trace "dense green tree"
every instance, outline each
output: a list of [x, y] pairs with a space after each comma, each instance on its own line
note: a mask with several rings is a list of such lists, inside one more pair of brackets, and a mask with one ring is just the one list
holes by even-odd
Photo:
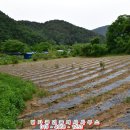
[[130, 16], [128, 15], [121, 15], [121, 17], [120, 15], [116, 21], [112, 23], [112, 25], [108, 27], [107, 38], [107, 42], [109, 50], [109, 52], [120, 53], [124, 53], [126, 52], [126, 48], [125, 48], [127, 45], [130, 38]]
[[107, 54], [108, 50], [108, 49], [106, 44], [94, 44], [92, 47], [92, 51], [91, 55], [94, 56], [102, 56]]
[[93, 48], [92, 50], [93, 45], [92, 44], [88, 44], [86, 45], [83, 47], [82, 47], [81, 51], [83, 56], [91, 56], [93, 52]]
[[39, 52], [47, 51], [52, 48], [53, 48], [53, 44], [48, 42], [43, 42], [39, 43], [33, 46], [33, 50]]
[[73, 48], [73, 55], [76, 56], [101, 56], [107, 54], [108, 50], [107, 45], [105, 44], [93, 44], [90, 43], [86, 44], [76, 44], [72, 46]]
[[75, 56], [82, 56], [83, 54], [82, 49], [88, 45], [90, 44], [80, 44], [82, 43], [78, 44], [79, 43], [75, 44], [72, 46], [72, 55]]
[[100, 42], [100, 38], [98, 37], [96, 37], [91, 40], [91, 44], [99, 44]]
[[1, 49], [1, 51], [9, 53], [12, 52], [10, 53], [15, 52], [19, 52], [23, 53], [27, 51], [25, 50], [28, 50], [28, 46], [24, 43], [21, 42], [17, 40], [7, 40], [4, 42], [2, 42]]
[[125, 47], [127, 55], [128, 54], [130, 54], [130, 38], [129, 40]]

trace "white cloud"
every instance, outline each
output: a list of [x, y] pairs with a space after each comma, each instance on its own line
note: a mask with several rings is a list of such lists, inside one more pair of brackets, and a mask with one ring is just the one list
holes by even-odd
[[109, 24], [111, 24], [119, 15], [124, 14], [130, 14], [130, 10], [129, 5], [130, 7], [130, 1], [128, 0], [0, 0], [0, 9], [11, 17], [17, 20], [28, 20], [40, 22], [43, 22], [54, 19], [60, 19], [65, 20], [79, 26], [91, 29], [101, 26]]

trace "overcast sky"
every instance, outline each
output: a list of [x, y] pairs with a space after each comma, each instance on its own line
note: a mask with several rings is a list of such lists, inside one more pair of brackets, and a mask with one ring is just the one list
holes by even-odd
[[120, 15], [125, 14], [130, 14], [130, 0], [0, 0], [0, 10], [7, 14], [16, 20], [27, 20], [39, 22], [44, 22], [49, 20], [58, 19], [67, 21], [78, 26], [87, 28], [88, 29], [94, 29], [94, 28], [110, 24]]

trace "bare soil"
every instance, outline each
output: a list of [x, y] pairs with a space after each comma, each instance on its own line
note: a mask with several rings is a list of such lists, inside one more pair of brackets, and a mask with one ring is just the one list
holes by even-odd
[[[125, 66], [118, 69], [115, 69], [114, 68], [117, 66], [130, 62], [130, 56], [128, 55], [126, 56], [114, 56], [110, 57], [94, 58], [80, 58], [80, 57], [56, 59], [52, 60], [33, 62], [24, 63], [13, 65], [4, 65], [0, 66], [0, 72], [2, 72], [21, 77], [26, 80], [31, 80], [32, 79], [39, 78], [35, 81], [43, 80], [40, 78], [47, 79], [49, 80], [44, 82], [43, 81], [42, 85], [37, 85], [37, 91], [43, 91], [45, 90], [49, 92], [48, 95], [44, 98], [57, 94], [61, 94], [65, 92], [67, 92], [75, 88], [82, 88], [83, 86], [106, 77], [107, 76], [112, 75], [112, 74], [121, 70], [127, 70], [127, 72], [122, 74], [103, 83], [94, 86], [94, 87], [87, 89], [71, 94], [69, 94], [51, 103], [43, 104], [39, 104], [38, 102], [40, 98], [35, 94], [32, 100], [26, 102], [26, 109], [20, 114], [19, 119], [25, 116], [41, 110], [46, 110], [52, 106], [53, 106], [61, 102], [66, 102], [78, 96], [84, 97], [84, 95], [88, 94], [94, 90], [97, 90], [117, 81], [125, 78], [130, 75], [130, 64]], [[89, 99], [80, 104], [68, 109], [61, 109], [51, 113], [47, 113], [43, 114], [38, 117], [35, 117], [35, 119], [68, 119], [69, 116], [77, 114], [79, 111], [84, 110], [94, 105], [96, 105], [106, 101], [106, 100], [111, 98], [115, 95], [123, 92], [130, 89], [130, 83], [126, 82], [126, 83], [122, 85], [117, 88], [110, 91]], [[130, 107], [130, 104], [123, 102], [123, 103], [116, 105], [112, 108], [97, 115], [92, 119], [97, 119], [101, 121], [102, 126], [101, 124], [100, 128], [102, 128], [106, 126], [110, 126], [114, 124], [118, 118], [123, 116], [127, 111]], [[112, 71], [105, 74], [103, 74], [100, 70], [94, 73], [90, 74], [86, 76], [80, 76], [80, 74], [84, 74], [85, 73], [96, 69], [101, 67], [99, 65], [95, 65], [95, 68], [91, 69], [91, 64], [87, 66], [89, 68], [83, 72], [75, 73], [79, 70], [69, 72], [66, 72], [68, 68], [72, 66], [72, 64], [76, 67], [82, 67], [84, 62], [85, 63], [97, 63], [101, 61], [105, 61], [106, 59], [108, 63], [106, 63], [112, 65], [103, 71], [105, 71], [109, 69], [113, 69], [113, 70]], [[75, 83], [76, 82], [81, 80], [85, 77], [95, 75], [93, 74], [98, 74], [100, 75], [96, 77], [89, 80], [87, 80], [74, 86], [66, 88], [63, 88], [55, 92], [50, 92], [49, 93], [50, 88], [54, 88], [59, 87], [65, 84]], [[46, 84], [64, 79], [66, 79], [75, 76], [79, 76], [79, 78], [78, 78], [60, 83], [59, 84], [48, 87], [44, 86], [44, 84]], [[23, 118], [24, 122], [24, 128], [29, 129], [33, 127], [30, 124], [29, 119], [25, 119]], [[65, 74], [70, 74], [70, 75], [64, 77], [62, 78], [57, 78], [63, 75], [64, 76], [64, 74], [60, 74], [60, 72], [65, 72]], [[125, 124], [121, 124], [124, 129], [128, 128]], [[55, 69], [55, 65], [58, 64], [59, 68]], [[57, 74], [57, 76], [53, 76], [53, 74]], [[113, 64], [118, 63], [116, 66], [115, 65]], [[48, 77], [46, 76], [50, 76], [50, 78]], [[62, 70], [59, 72], [57, 71]]]

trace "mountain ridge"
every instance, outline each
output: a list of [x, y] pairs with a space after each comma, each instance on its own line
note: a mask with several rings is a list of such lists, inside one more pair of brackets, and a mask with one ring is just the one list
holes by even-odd
[[3, 41], [9, 39], [16, 39], [29, 44], [33, 44], [38, 43], [44, 41], [50, 41], [54, 42], [58, 44], [66, 44], [81, 43], [85, 43], [90, 42], [91, 39], [95, 37], [100, 37], [100, 39], [103, 39], [103, 36], [96, 33], [90, 30], [80, 27], [77, 26], [63, 20], [51, 20], [44, 23], [41, 23], [29, 21], [20, 20], [22, 21], [17, 21], [11, 18], [7, 15], [1, 11], [0, 12], [0, 33], [1, 31], [0, 41]]
[[106, 36], [106, 35], [109, 25], [104, 25], [106, 26], [102, 26], [94, 29], [92, 31], [101, 35]]

